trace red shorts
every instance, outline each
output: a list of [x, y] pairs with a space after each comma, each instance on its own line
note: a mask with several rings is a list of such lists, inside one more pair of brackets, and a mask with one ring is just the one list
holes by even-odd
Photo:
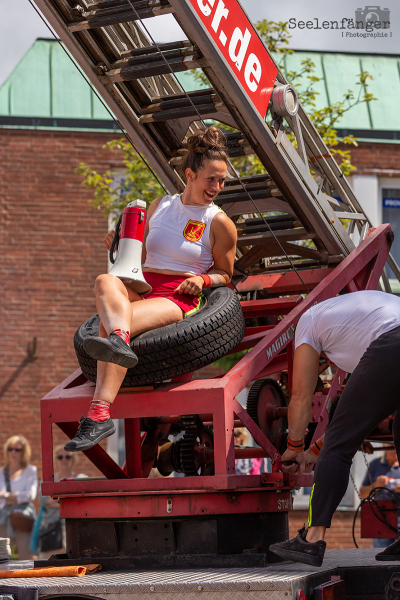
[[202, 294], [197, 296], [190, 294], [180, 294], [174, 291], [188, 277], [173, 275], [168, 275], [150, 272], [144, 272], [143, 274], [145, 279], [152, 287], [152, 291], [143, 297], [146, 299], [161, 297], [166, 298], [170, 300], [180, 307], [185, 314], [187, 316], [199, 309], [202, 303]]

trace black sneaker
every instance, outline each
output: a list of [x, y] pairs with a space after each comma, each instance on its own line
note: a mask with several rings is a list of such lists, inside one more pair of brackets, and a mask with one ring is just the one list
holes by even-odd
[[87, 450], [89, 449], [98, 443], [103, 439], [115, 433], [116, 429], [114, 424], [111, 418], [103, 422], [97, 422], [88, 417], [83, 417], [82, 415], [79, 427], [75, 437], [64, 446], [64, 450], [72, 452]]
[[304, 526], [303, 528], [298, 530], [298, 535], [292, 539], [281, 543], [273, 544], [269, 547], [269, 550], [285, 559], [310, 565], [320, 567], [322, 564], [326, 547], [326, 543], [322, 540], [314, 543], [307, 542], [306, 537], [307, 531]]
[[396, 561], [400, 560], [400, 538], [395, 541], [381, 552], [378, 553], [375, 557], [376, 560], [381, 561]]
[[137, 365], [138, 359], [136, 355], [125, 341], [113, 332], [106, 338], [94, 337], [87, 338], [84, 342], [84, 349], [91, 358], [99, 361], [108, 362], [127, 368], [131, 368]]

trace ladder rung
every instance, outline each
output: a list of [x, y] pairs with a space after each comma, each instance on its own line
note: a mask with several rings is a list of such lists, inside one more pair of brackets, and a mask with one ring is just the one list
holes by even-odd
[[284, 221], [280, 222], [277, 222], [270, 224], [263, 223], [251, 226], [246, 226], [241, 230], [239, 224], [238, 230], [244, 235], [255, 233], [261, 233], [265, 231], [271, 231], [269, 230], [275, 231], [291, 229], [301, 227], [301, 222], [292, 220], [294, 221], [289, 223]]
[[228, 203], [239, 202], [249, 200], [249, 195], [254, 200], [260, 199], [269, 198], [273, 196], [272, 190], [264, 187], [264, 189], [258, 190], [246, 190], [249, 192], [244, 191], [240, 191], [231, 193], [225, 193], [225, 189], [219, 193], [216, 202], [217, 205], [222, 205]]
[[191, 107], [194, 103], [195, 106], [207, 104], [213, 104], [216, 102], [221, 102], [219, 96], [213, 92], [212, 93], [208, 92], [207, 94], [192, 96], [188, 94], [189, 97], [178, 98], [174, 97], [169, 100], [162, 100], [158, 102], [154, 102], [145, 108], [146, 113], [153, 113], [157, 111]]
[[[189, 56], [194, 55], [199, 56], [191, 44], [189, 47], [178, 47], [167, 50], [161, 47], [159, 52], [156, 46], [147, 47], [142, 49], [135, 49], [132, 54], [112, 63], [110, 67], [110, 71], [121, 68], [155, 62], [159, 61], [161, 59], [165, 63], [164, 58], [168, 61], [173, 58], [184, 56]], [[141, 52], [137, 52], [137, 50], [142, 50]]]
[[122, 58], [110, 65], [114, 68], [121, 67], [129, 63], [129, 59], [133, 57], [155, 54], [160, 50], [162, 52], [166, 52], [172, 50], [183, 49], [193, 47], [193, 44], [187, 40], [182, 41], [172, 42], [163, 44], [159, 44], [150, 46], [144, 46], [121, 51], [120, 56]]
[[156, 122], [164, 122], [170, 120], [189, 117], [196, 117], [199, 113], [202, 115], [206, 115], [219, 112], [225, 107], [221, 102], [201, 105], [195, 107], [191, 106], [186, 106], [188, 107], [160, 111], [150, 114], [143, 115], [139, 120], [141, 123]]
[[289, 214], [281, 214], [279, 215], [269, 216], [264, 218], [256, 217], [245, 219], [245, 225], [257, 225], [265, 223], [265, 219], [271, 225], [275, 223], [281, 222], [285, 222], [289, 224], [294, 221], [294, 217]]
[[109, 8], [126, 7], [130, 7], [131, 3], [135, 8], [145, 5], [146, 6], [157, 6], [161, 4], [168, 4], [168, 0], [105, 0], [99, 0], [87, 3], [87, 8], [91, 10], [101, 10]]
[[166, 2], [162, 0], [156, 4], [150, 4], [151, 0], [141, 0], [135, 4], [133, 11], [128, 2], [116, 7], [96, 10], [81, 13], [84, 20], [74, 22], [68, 25], [69, 32], [75, 32], [90, 29], [94, 29], [107, 26], [154, 17], [173, 12], [172, 7]]
[[275, 240], [276, 237], [280, 241], [294, 241], [312, 239], [317, 238], [317, 234], [308, 232], [303, 228], [297, 228], [299, 229], [277, 231], [273, 233], [267, 232], [256, 234], [244, 235], [238, 236], [237, 246], [264, 245]]
[[360, 213], [342, 212], [335, 212], [335, 214], [338, 218], [342, 219], [357, 220], [364, 220], [365, 222], [366, 218], [365, 215]]
[[241, 178], [241, 181], [235, 178], [228, 179], [225, 181], [224, 194], [228, 193], [232, 193], [239, 192], [243, 191], [243, 187], [250, 192], [250, 191], [261, 190], [267, 188], [275, 187], [276, 185], [270, 177], [270, 176], [266, 174], [264, 175], [255, 176], [251, 177]]
[[150, 56], [148, 60], [140, 62], [140, 64], [132, 65], [108, 71], [106, 75], [100, 76], [100, 80], [104, 83], [115, 83], [123, 81], [130, 81], [153, 76], [165, 74], [169, 74], [171, 71], [175, 72], [179, 72], [197, 68], [203, 64], [193, 53], [191, 56], [179, 56], [171, 58], [167, 57], [167, 64], [159, 55], [156, 60], [150, 60], [156, 57]]

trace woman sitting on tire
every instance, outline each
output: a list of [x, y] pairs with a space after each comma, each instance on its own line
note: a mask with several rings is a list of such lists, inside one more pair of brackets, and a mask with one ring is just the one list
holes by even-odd
[[[130, 339], [143, 332], [175, 323], [199, 308], [201, 291], [205, 287], [226, 286], [231, 280], [235, 255], [237, 235], [235, 225], [213, 202], [223, 187], [227, 168], [227, 157], [224, 134], [214, 126], [189, 137], [183, 166], [187, 182], [184, 194], [158, 198], [153, 201], [149, 210], [144, 239], [142, 259], [144, 276], [153, 289], [144, 298], [126, 286], [121, 280], [110, 274], [99, 275], [95, 284], [96, 305], [100, 318], [99, 336], [87, 339], [83, 347], [89, 356], [98, 361], [96, 387], [87, 417], [82, 417], [77, 434], [64, 448], [68, 451], [79, 451], [88, 449], [116, 431], [109, 414], [109, 407], [116, 397], [128, 368], [134, 367], [139, 361], [130, 346]], [[110, 232], [105, 239], [106, 248], [110, 249], [115, 232]]]

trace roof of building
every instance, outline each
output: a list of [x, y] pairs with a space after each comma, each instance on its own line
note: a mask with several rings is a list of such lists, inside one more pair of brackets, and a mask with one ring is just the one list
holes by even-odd
[[38, 38], [26, 53], [0, 88], [0, 126], [4, 127], [10, 124], [15, 127], [50, 128], [79, 128], [114, 129], [113, 120], [108, 111], [97, 97], [58, 41]]
[[[106, 130], [119, 129], [107, 110], [96, 96], [61, 46], [56, 40], [39, 38], [21, 60], [0, 88], [0, 127], [88, 129]], [[309, 57], [315, 64], [315, 75], [323, 79], [314, 85], [319, 94], [315, 104], [319, 108], [339, 102], [350, 88], [356, 96], [361, 88], [356, 83], [358, 73], [368, 71], [372, 76], [368, 89], [378, 100], [360, 104], [346, 113], [338, 125], [340, 133], [354, 133], [358, 138], [379, 141], [400, 141], [400, 116], [397, 105], [400, 97], [400, 57], [387, 55], [297, 51], [285, 58], [284, 71], [302, 71], [301, 62]], [[177, 75], [184, 88], [188, 91], [200, 87], [189, 71]], [[310, 82], [304, 78], [296, 87], [301, 89]]]

